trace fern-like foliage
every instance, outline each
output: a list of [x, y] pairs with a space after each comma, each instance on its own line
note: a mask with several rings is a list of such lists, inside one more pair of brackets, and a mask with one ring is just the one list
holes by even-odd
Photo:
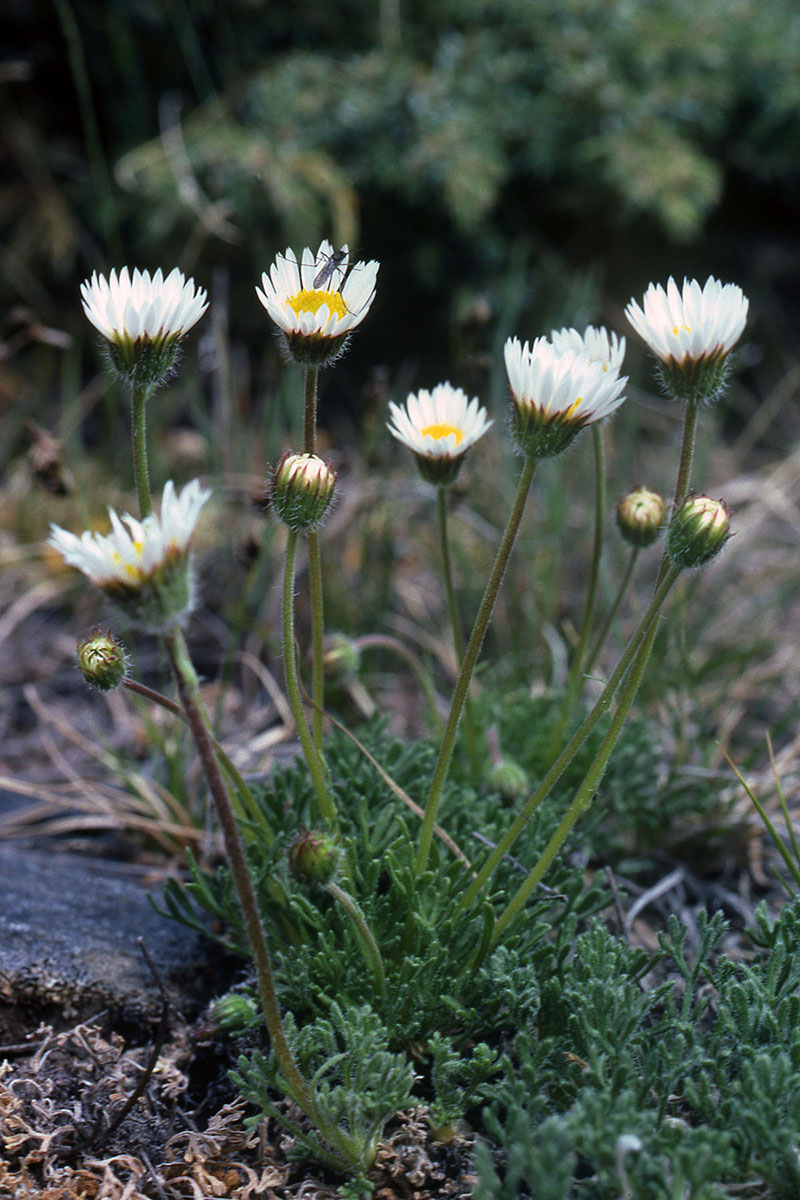
[[[409, 1106], [415, 1076], [413, 1068], [403, 1055], [389, 1052], [387, 1029], [368, 1005], [347, 1008], [334, 1001], [325, 1016], [299, 1029], [291, 1015], [286, 1020], [287, 1041], [300, 1070], [309, 1083], [313, 1106], [319, 1127], [336, 1130], [337, 1148], [327, 1145], [318, 1129], [293, 1126], [302, 1146], [323, 1162], [363, 1175], [373, 1162], [385, 1123], [395, 1112]], [[274, 1093], [293, 1095], [289, 1083], [282, 1075], [274, 1058], [257, 1052], [250, 1058], [241, 1056], [232, 1078], [245, 1096], [265, 1112], [273, 1112], [286, 1124], [286, 1115], [275, 1110]]]

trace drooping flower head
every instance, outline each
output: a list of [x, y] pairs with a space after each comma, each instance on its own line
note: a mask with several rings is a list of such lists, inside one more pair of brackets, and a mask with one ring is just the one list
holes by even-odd
[[702, 287], [698, 281], [685, 279], [681, 291], [671, 276], [666, 288], [650, 283], [641, 306], [632, 299], [626, 310], [627, 318], [658, 359], [664, 387], [671, 396], [695, 402], [714, 399], [721, 391], [728, 372], [730, 352], [739, 339], [746, 323], [749, 302], [739, 287], [732, 284], [722, 284], [711, 276]]
[[136, 627], [160, 633], [180, 624], [190, 611], [194, 600], [193, 574], [189, 554], [190, 543], [200, 511], [212, 493], [193, 479], [178, 496], [171, 480], [164, 486], [160, 516], [151, 514], [140, 521], [128, 514], [121, 516], [109, 509], [112, 530], [107, 535], [87, 530], [79, 537], [53, 523], [49, 543], [69, 564], [76, 567], [118, 604]]
[[277, 256], [269, 271], [262, 274], [262, 288], [256, 288], [257, 296], [284, 336], [287, 350], [296, 361], [306, 365], [319, 365], [332, 362], [344, 349], [349, 335], [364, 319], [373, 301], [379, 265], [377, 261], [350, 263], [348, 246], [336, 251], [327, 240], [322, 242], [315, 256], [307, 246], [303, 251], [300, 263], [291, 247]]
[[559, 349], [545, 337], [539, 337], [532, 344], [520, 342], [518, 338], [509, 339], [505, 345], [505, 360], [512, 396], [512, 432], [519, 449], [528, 456], [536, 458], [558, 455], [586, 425], [602, 419], [614, 411], [624, 400], [623, 392], [627, 381], [611, 363], [592, 358], [586, 349]]
[[159, 268], [152, 277], [148, 271], [133, 270], [132, 277], [127, 266], [118, 273], [112, 270], [108, 278], [95, 273], [81, 285], [82, 304], [87, 317], [108, 342], [112, 363], [119, 374], [133, 385], [155, 387], [168, 376], [175, 364], [182, 340], [207, 309], [207, 294], [176, 268], [165, 278]]
[[405, 407], [390, 402], [391, 421], [386, 424], [391, 433], [414, 453], [420, 473], [426, 481], [439, 485], [449, 484], [456, 478], [466, 453], [479, 439], [493, 423], [477, 398], [469, 399], [464, 391], [446, 382], [437, 385], [432, 391], [423, 390], [408, 395]]

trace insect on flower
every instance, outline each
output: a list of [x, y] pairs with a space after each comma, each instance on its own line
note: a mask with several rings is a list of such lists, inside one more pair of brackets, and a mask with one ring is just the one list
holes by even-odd
[[347, 256], [349, 251], [347, 246], [345, 246], [327, 256], [327, 260], [315, 277], [313, 281], [313, 287], [316, 289], [324, 288], [331, 279], [335, 270]]

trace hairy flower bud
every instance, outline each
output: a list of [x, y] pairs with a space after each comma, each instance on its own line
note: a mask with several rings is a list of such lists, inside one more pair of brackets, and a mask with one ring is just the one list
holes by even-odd
[[617, 524], [622, 537], [635, 547], [645, 547], [657, 540], [664, 523], [666, 512], [666, 504], [663, 496], [643, 486], [639, 485], [621, 497], [617, 505], [616, 514]]
[[730, 535], [730, 511], [723, 500], [716, 501], [705, 495], [690, 494], [679, 507], [673, 517], [667, 533], [667, 550], [670, 558], [675, 565], [684, 568], [698, 567], [710, 561], [720, 550]]
[[488, 784], [492, 789], [497, 791], [504, 800], [511, 802], [518, 800], [530, 790], [530, 782], [527, 774], [521, 766], [512, 760], [508, 759], [502, 759], [491, 767], [487, 779]]
[[304, 830], [293, 839], [288, 852], [289, 867], [295, 878], [303, 881], [324, 884], [330, 881], [337, 871], [340, 855], [340, 849], [335, 838], [321, 830]]
[[330, 507], [334, 494], [337, 477], [332, 466], [313, 454], [287, 452], [275, 467], [272, 478], [271, 500], [277, 514], [287, 527], [294, 531], [315, 529], [322, 522]]
[[210, 1010], [210, 1033], [224, 1032], [233, 1037], [238, 1037], [261, 1024], [263, 1020], [256, 1003], [250, 996], [240, 993], [228, 993], [215, 1001]]
[[340, 633], [332, 633], [325, 638], [323, 649], [323, 667], [326, 680], [332, 683], [340, 683], [351, 680], [357, 676], [359, 671], [361, 656], [359, 648], [356, 643], [345, 635]]
[[102, 691], [113, 690], [120, 686], [127, 672], [128, 658], [124, 645], [109, 631], [105, 633], [99, 627], [95, 627], [88, 636], [77, 643], [77, 660], [79, 669], [88, 684]]

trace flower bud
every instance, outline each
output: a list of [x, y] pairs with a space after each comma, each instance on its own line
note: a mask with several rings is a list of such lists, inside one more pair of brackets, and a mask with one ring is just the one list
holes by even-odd
[[512, 760], [508, 759], [502, 759], [492, 766], [487, 777], [487, 782], [492, 789], [498, 792], [505, 801], [512, 802], [517, 800], [529, 791], [530, 784], [527, 774], [521, 766]]
[[633, 489], [622, 497], [617, 504], [616, 515], [618, 527], [623, 538], [635, 547], [645, 547], [657, 540], [663, 526], [666, 513], [666, 504], [663, 496], [641, 485]]
[[359, 646], [344, 634], [332, 633], [326, 637], [323, 648], [323, 667], [326, 680], [332, 683], [343, 683], [356, 677], [359, 671], [361, 656]]
[[730, 511], [723, 500], [715, 501], [705, 495], [690, 494], [679, 507], [673, 517], [667, 533], [667, 551], [673, 563], [682, 568], [698, 567], [710, 561], [720, 550], [730, 535]]
[[127, 672], [128, 658], [124, 645], [109, 631], [105, 634], [99, 627], [95, 627], [88, 636], [77, 643], [77, 656], [78, 666], [88, 684], [102, 691], [113, 690], [120, 686]]
[[263, 1022], [257, 1005], [251, 997], [241, 993], [229, 993], [215, 1001], [210, 1010], [211, 1033], [224, 1032], [234, 1037], [240, 1036]]
[[335, 838], [321, 830], [305, 830], [296, 836], [289, 847], [288, 856], [290, 870], [297, 880], [326, 884], [335, 874], [339, 865], [340, 850]]
[[312, 530], [319, 526], [329, 509], [334, 495], [337, 477], [331, 464], [327, 464], [316, 455], [305, 453], [300, 454], [288, 452], [282, 458], [273, 471], [271, 495], [272, 504], [278, 516], [292, 531]]

